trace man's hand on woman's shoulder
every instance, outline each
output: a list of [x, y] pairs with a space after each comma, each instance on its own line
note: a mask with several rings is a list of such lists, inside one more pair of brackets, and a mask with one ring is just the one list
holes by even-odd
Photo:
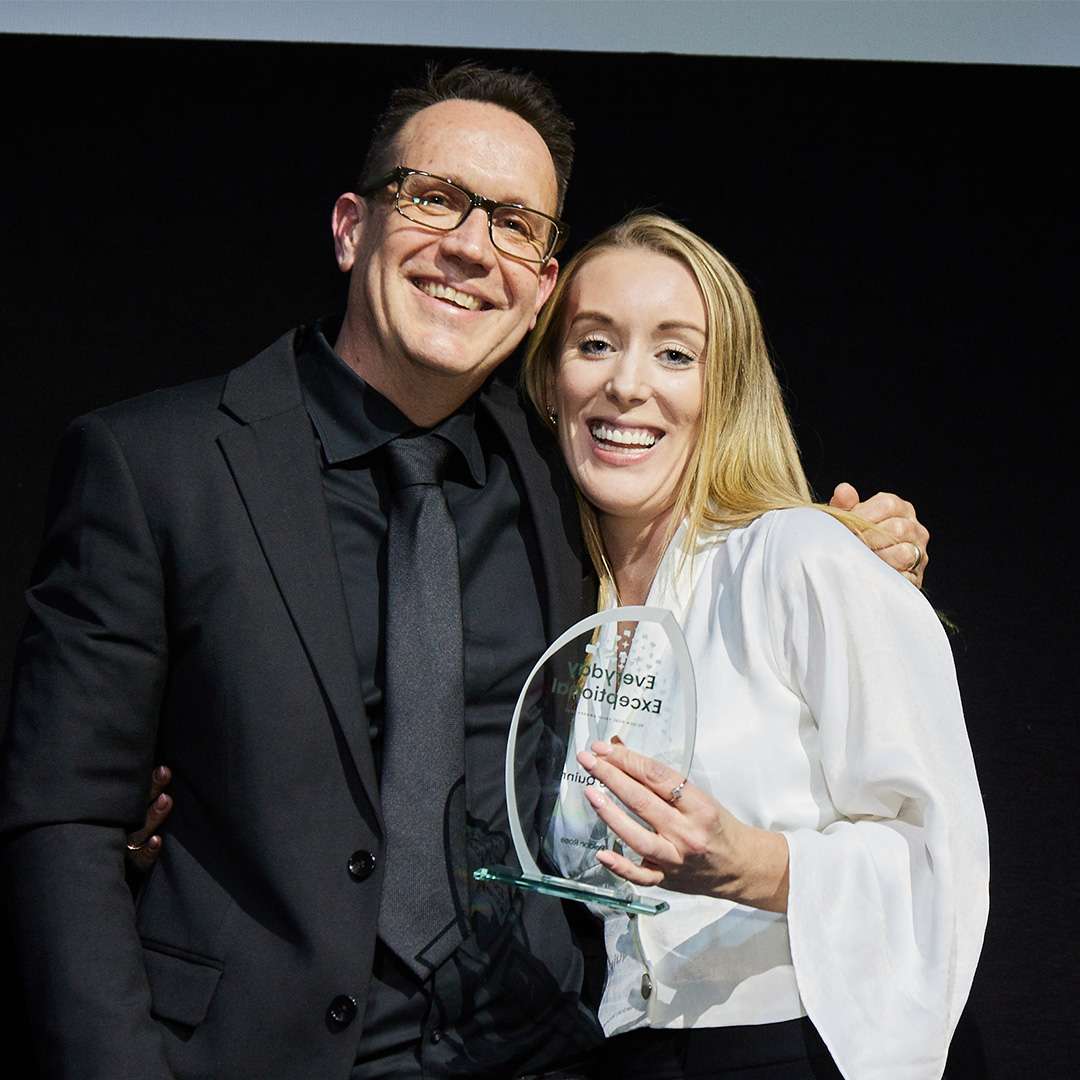
[[842, 483], [837, 486], [829, 503], [833, 507], [851, 512], [878, 526], [860, 533], [863, 542], [884, 561], [921, 588], [928, 559], [927, 550], [929, 532], [918, 520], [913, 505], [893, 494], [880, 492], [865, 501], [860, 501], [858, 492], [851, 484]]

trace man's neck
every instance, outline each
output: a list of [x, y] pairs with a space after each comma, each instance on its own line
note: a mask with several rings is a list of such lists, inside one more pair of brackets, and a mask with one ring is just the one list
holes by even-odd
[[429, 371], [420, 371], [406, 364], [377, 363], [360, 350], [356, 349], [350, 339], [346, 321], [334, 344], [334, 350], [341, 360], [405, 415], [410, 422], [421, 428], [431, 428], [454, 413], [479, 390], [486, 380], [486, 375], [475, 376], [441, 377]]

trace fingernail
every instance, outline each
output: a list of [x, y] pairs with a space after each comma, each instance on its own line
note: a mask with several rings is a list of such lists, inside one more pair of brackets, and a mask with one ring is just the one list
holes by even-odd
[[587, 769], [591, 770], [597, 763], [596, 757], [588, 751], [582, 751], [577, 754], [577, 759], [580, 764]]
[[164, 766], [159, 766], [154, 770], [154, 775], [155, 779], [160, 780], [164, 780], [166, 775], [166, 770]]
[[611, 753], [612, 747], [610, 743], [605, 741], [597, 741], [592, 744], [591, 749], [594, 753], [600, 756], [606, 756]]
[[155, 804], [158, 809], [164, 809], [169, 803], [171, 797], [166, 794], [161, 792], [155, 801]]
[[586, 798], [595, 809], [601, 809], [605, 804], [605, 798], [595, 787], [588, 786], [584, 789]]

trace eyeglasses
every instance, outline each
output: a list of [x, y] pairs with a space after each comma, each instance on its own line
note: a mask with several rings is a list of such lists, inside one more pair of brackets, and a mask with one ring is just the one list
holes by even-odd
[[421, 171], [399, 166], [359, 193], [366, 197], [392, 183], [396, 183], [395, 210], [409, 220], [440, 231], [451, 231], [462, 225], [474, 209], [481, 209], [487, 213], [490, 237], [495, 248], [505, 254], [528, 262], [545, 263], [561, 248], [570, 230], [564, 222], [541, 212], [515, 204], [499, 202], [485, 198], [449, 180]]

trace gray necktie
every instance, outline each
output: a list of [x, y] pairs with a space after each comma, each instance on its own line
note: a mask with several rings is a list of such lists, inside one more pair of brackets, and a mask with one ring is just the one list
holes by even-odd
[[386, 872], [379, 922], [381, 939], [421, 978], [448, 957], [462, 940], [468, 896], [465, 837], [464, 700], [462, 619], [456, 530], [441, 484], [452, 445], [431, 433], [397, 438], [385, 446], [387, 473], [392, 491], [387, 550], [387, 621], [384, 747], [380, 795], [387, 829]]

